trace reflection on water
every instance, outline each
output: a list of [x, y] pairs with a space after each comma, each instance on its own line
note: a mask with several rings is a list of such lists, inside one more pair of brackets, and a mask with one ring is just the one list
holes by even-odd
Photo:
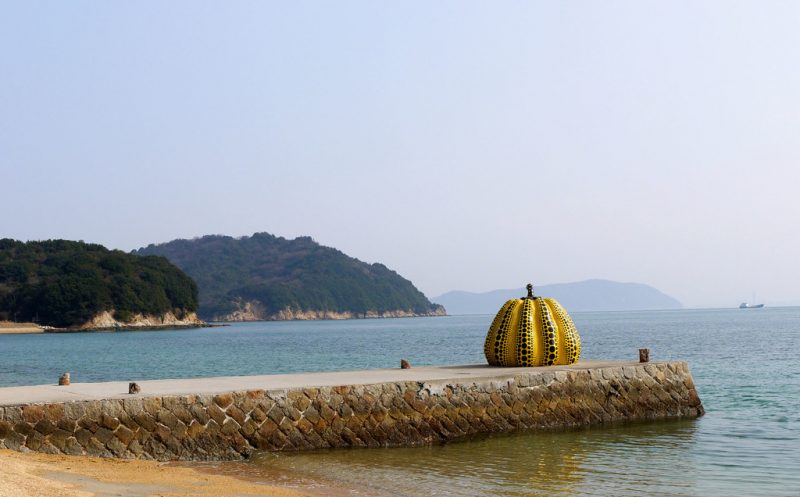
[[258, 453], [252, 461], [259, 466], [274, 471], [290, 471], [299, 477], [328, 480], [384, 495], [430, 495], [481, 496], [485, 495], [534, 496], [614, 495], [621, 496], [660, 495], [695, 495], [695, 465], [690, 455], [694, 442], [697, 420], [666, 422], [626, 424], [594, 429], [513, 434], [430, 447], [415, 448], [331, 450], [306, 453]]

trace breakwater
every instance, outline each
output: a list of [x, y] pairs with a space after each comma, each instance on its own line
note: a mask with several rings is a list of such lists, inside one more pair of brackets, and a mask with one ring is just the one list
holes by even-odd
[[0, 448], [56, 453], [167, 460], [239, 459], [256, 450], [286, 451], [341, 447], [413, 446], [456, 440], [482, 434], [591, 425], [632, 420], [701, 416], [703, 409], [686, 362], [629, 363], [625, 362], [582, 362], [575, 365], [537, 368], [496, 368], [481, 366], [424, 367], [411, 369], [244, 377], [143, 381], [141, 394], [126, 395], [127, 382], [68, 385], [0, 388]]

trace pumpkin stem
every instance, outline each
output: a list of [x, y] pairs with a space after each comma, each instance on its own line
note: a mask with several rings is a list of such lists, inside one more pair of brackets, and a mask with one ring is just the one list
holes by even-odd
[[527, 289], [528, 294], [527, 295], [525, 298], [530, 299], [534, 299], [533, 290], [533, 285], [530, 283], [528, 283], [526, 287]]

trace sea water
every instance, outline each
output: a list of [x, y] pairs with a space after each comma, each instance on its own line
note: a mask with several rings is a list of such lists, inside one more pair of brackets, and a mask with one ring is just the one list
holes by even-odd
[[[572, 314], [583, 341], [582, 359], [638, 359], [638, 348], [651, 348], [651, 360], [687, 360], [707, 413], [700, 419], [619, 424], [584, 429], [511, 434], [423, 448], [331, 450], [306, 453], [256, 454], [253, 468], [289, 476], [288, 485], [311, 481], [336, 483], [348, 493], [385, 495], [524, 496], [722, 496], [739, 495], [800, 496], [800, 339], [800, 308], [743, 309], [584, 313]], [[28, 335], [0, 335], [0, 386], [53, 383], [62, 372], [69, 371], [74, 382], [239, 375], [397, 367], [402, 357], [414, 365], [483, 363], [482, 349], [485, 332], [493, 316], [456, 316], [452, 317], [340, 321], [242, 323], [227, 327], [189, 330]]]

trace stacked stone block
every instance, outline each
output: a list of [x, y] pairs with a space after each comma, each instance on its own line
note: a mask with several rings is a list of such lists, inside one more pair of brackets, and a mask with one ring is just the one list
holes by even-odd
[[343, 447], [380, 447], [424, 445], [489, 433], [582, 426], [629, 420], [701, 416], [704, 412], [686, 362], [674, 362], [588, 369], [533, 370], [511, 376], [498, 369], [497, 376], [473, 381], [404, 382], [281, 390], [256, 390], [218, 394], [157, 397], [134, 396], [130, 398], [0, 407], [0, 448], [51, 453], [165, 460], [214, 460], [246, 458], [253, 450], [283, 451]]

